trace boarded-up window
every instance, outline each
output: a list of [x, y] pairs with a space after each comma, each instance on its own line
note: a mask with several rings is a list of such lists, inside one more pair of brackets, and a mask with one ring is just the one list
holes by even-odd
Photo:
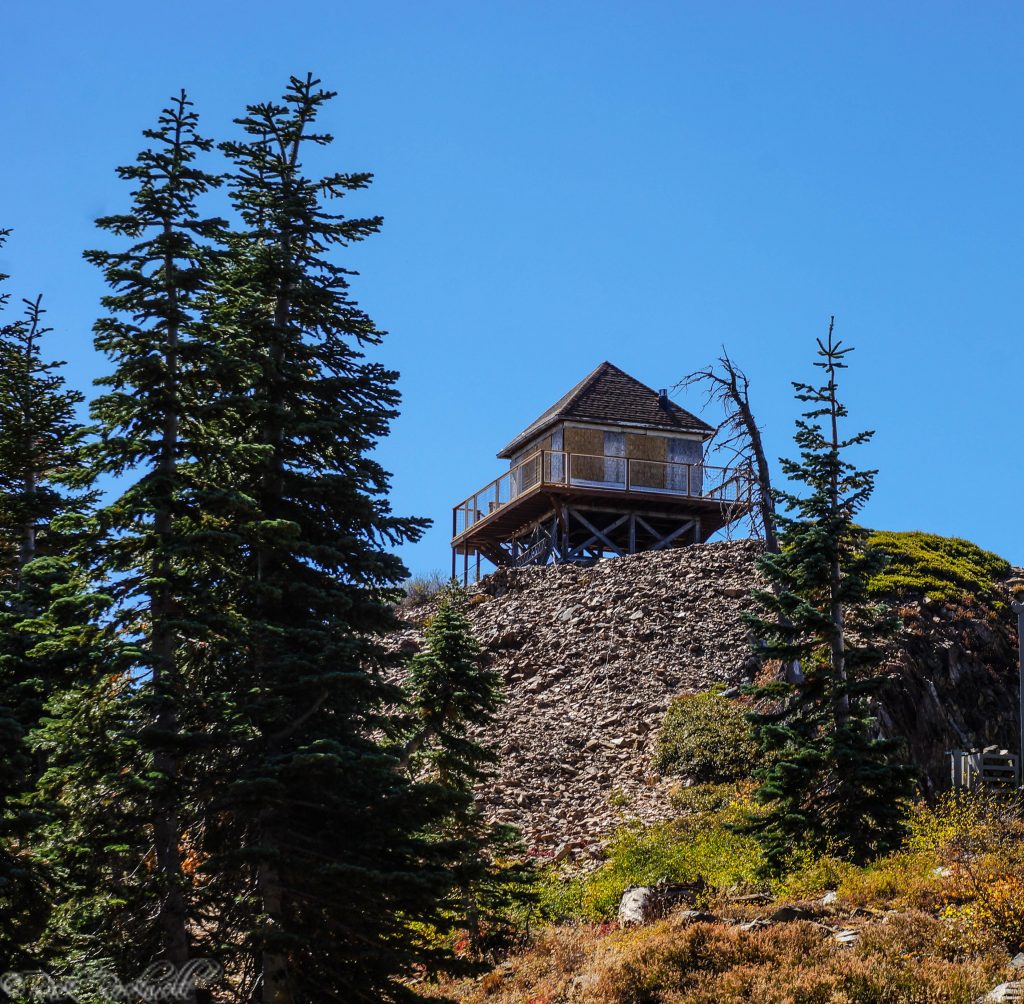
[[667, 448], [669, 440], [663, 436], [627, 433], [625, 437], [626, 441], [626, 456], [632, 459], [656, 462], [665, 462], [667, 458]]
[[602, 483], [604, 476], [604, 436], [601, 430], [596, 429], [567, 427], [564, 431], [565, 450], [570, 455], [570, 480], [577, 483]]
[[630, 486], [636, 490], [664, 490], [666, 481], [666, 467], [668, 439], [662, 436], [648, 436], [636, 434], [626, 434], [627, 455], [630, 459]]

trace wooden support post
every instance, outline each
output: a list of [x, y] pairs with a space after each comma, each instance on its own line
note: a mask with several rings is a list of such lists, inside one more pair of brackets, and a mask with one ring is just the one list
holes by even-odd
[[552, 539], [552, 546], [555, 553], [556, 560], [563, 560], [568, 551], [569, 536], [568, 523], [566, 512], [558, 496], [553, 496], [552, 501], [554, 506], [555, 520], [556, 527]]
[[631, 513], [629, 517], [628, 536], [628, 554], [636, 554], [636, 517], [635, 513]]

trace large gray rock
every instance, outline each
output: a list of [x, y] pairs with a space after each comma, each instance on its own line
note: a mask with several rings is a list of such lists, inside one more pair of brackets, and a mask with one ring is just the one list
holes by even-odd
[[[627, 926], [637, 924], [645, 924], [664, 917], [672, 910], [681, 904], [692, 902], [696, 891], [695, 886], [673, 885], [661, 880], [653, 886], [628, 886], [620, 900], [617, 918], [620, 925]], [[710, 915], [691, 910], [686, 912], [690, 923], [698, 920], [711, 921], [716, 919]]]
[[620, 925], [625, 926], [646, 924], [657, 918], [657, 896], [653, 887], [641, 886], [629, 886], [622, 895], [618, 910], [617, 919]]
[[1024, 1001], [1024, 984], [1020, 981], [1012, 981], [999, 985], [979, 999], [979, 1004], [1009, 1004], [1009, 1002], [1017, 1002]]

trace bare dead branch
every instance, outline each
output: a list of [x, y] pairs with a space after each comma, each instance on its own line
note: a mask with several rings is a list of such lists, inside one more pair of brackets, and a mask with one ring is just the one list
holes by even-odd
[[706, 407], [714, 405], [723, 408], [725, 412], [708, 443], [711, 448], [729, 453], [734, 463], [747, 465], [754, 473], [755, 504], [750, 517], [755, 532], [763, 537], [767, 551], [778, 553], [778, 543], [775, 521], [775, 507], [770, 472], [759, 427], [753, 415], [749, 393], [750, 382], [743, 370], [732, 360], [724, 347], [716, 364], [690, 373], [676, 385], [676, 389], [683, 390], [699, 387], [704, 390]]

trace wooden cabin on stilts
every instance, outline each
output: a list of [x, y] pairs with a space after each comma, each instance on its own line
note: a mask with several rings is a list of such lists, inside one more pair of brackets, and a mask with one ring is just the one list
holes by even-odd
[[498, 567], [561, 563], [590, 563], [605, 557], [700, 543], [750, 510], [752, 481], [749, 470], [708, 467], [704, 462], [705, 444], [714, 432], [710, 426], [669, 400], [666, 391], [657, 392], [605, 361], [518, 435], [497, 456], [509, 461], [509, 470], [453, 508], [452, 575], [466, 583], [479, 579], [484, 561]]

